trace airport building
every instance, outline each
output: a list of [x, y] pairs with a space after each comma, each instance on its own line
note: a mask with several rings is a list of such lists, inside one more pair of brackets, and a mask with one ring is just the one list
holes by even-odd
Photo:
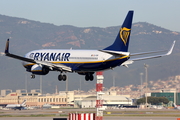
[[[16, 90], [16, 92], [12, 92], [12, 90], [8, 89], [6, 90], [1, 90], [0, 103], [1, 106], [9, 104], [20, 104], [24, 101], [22, 100], [26, 100], [26, 103], [27, 107], [33, 107], [31, 106], [41, 107], [44, 105], [52, 105], [61, 107], [65, 106], [83, 108], [87, 108], [91, 107], [92, 108], [96, 107], [96, 94], [75, 94], [74, 91], [70, 91], [66, 92], [67, 91], [61, 91], [57, 94], [41, 94], [39, 90], [32, 90], [29, 92], [23, 89], [24, 90]], [[124, 105], [132, 105], [132, 100], [128, 97], [130, 96], [125, 96], [117, 95], [115, 91], [111, 91], [113, 92], [105, 92], [104, 96], [103, 94], [104, 104], [102, 105], [109, 107]]]
[[[103, 95], [103, 106], [111, 108], [112, 107], [120, 107], [122, 105], [132, 105], [133, 103], [132, 104], [132, 99], [128, 98], [124, 96], [118, 95], [114, 96], [110, 95]], [[81, 101], [81, 108], [95, 108], [96, 106], [96, 98], [98, 97], [94, 96], [90, 96], [85, 98]]]
[[[28, 93], [26, 89], [16, 90], [14, 93], [12, 90], [8, 89], [4, 90], [1, 90], [0, 101], [0, 106], [4, 106], [8, 104], [21, 104], [25, 99], [27, 107], [31, 107], [34, 106], [39, 107], [43, 107], [43, 105], [51, 105], [61, 107], [66, 107], [64, 106], [79, 108], [92, 108], [96, 107], [96, 100], [97, 98], [96, 93], [92, 94], [78, 93], [79, 92], [75, 93], [74, 91], [67, 91], [69, 92], [63, 91], [58, 92], [60, 93], [52, 94], [41, 94], [39, 89], [32, 90], [29, 92]], [[102, 91], [104, 92], [103, 97], [103, 106], [110, 107], [118, 107], [122, 105], [133, 105], [133, 100], [129, 98], [131, 97], [128, 95], [118, 95], [116, 91]], [[180, 105], [180, 93], [177, 91], [173, 89], [167, 89], [169, 90], [164, 90], [153, 92], [148, 94], [148, 96], [159, 97], [164, 97], [168, 98], [168, 100], [175, 104]]]
[[180, 105], [180, 93], [175, 89], [163, 89], [165, 90], [161, 90], [160, 92], [152, 92], [151, 95], [153, 97], [165, 97], [170, 101], [176, 104], [176, 105]]
[[[26, 103], [27, 106], [36, 106], [40, 107], [45, 104], [63, 105], [65, 105], [67, 103], [66, 96], [65, 94], [47, 94], [43, 95], [38, 91], [40, 90], [32, 90], [29, 92], [27, 92], [23, 90], [16, 90], [16, 92], [13, 92], [9, 93], [9, 90], [1, 90], [0, 104], [2, 105], [9, 104], [21, 104], [24, 100], [28, 101]], [[71, 93], [72, 92], [68, 93], [71, 94]], [[8, 93], [10, 94], [7, 94]]]

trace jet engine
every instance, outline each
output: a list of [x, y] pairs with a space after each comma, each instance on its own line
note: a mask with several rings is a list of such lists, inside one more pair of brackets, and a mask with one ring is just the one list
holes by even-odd
[[44, 66], [41, 66], [36, 64], [31, 67], [31, 71], [33, 74], [44, 75], [48, 74], [49, 72], [49, 68], [48, 68]]

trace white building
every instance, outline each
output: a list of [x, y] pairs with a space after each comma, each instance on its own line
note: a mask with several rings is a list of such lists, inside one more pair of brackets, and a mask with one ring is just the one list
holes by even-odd
[[[118, 107], [122, 105], [130, 105], [134, 104], [132, 103], [132, 99], [129, 98], [124, 96], [118, 95], [114, 96], [110, 95], [103, 95], [103, 106], [108, 107]], [[82, 100], [81, 101], [81, 108], [95, 108], [96, 106], [96, 98], [98, 97], [94, 96], [91, 96], [87, 97]]]

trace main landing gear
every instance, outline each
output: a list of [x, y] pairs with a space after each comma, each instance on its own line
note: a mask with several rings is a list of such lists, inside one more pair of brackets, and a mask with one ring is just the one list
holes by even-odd
[[88, 81], [93, 81], [94, 77], [94, 75], [93, 77], [94, 72], [76, 72], [80, 75], [85, 75], [85, 80]]
[[87, 81], [91, 80], [89, 81], [93, 81], [94, 77], [93, 74], [89, 73], [88, 72], [85, 76], [85, 80]]
[[[94, 78], [93, 73], [88, 73], [84, 74], [85, 76], [85, 80], [88, 81], [93, 81]], [[58, 80], [61, 81], [66, 81], [67, 80], [67, 76], [65, 74], [61, 74], [58, 76]], [[35, 74], [31, 74], [31, 79], [34, 79], [35, 78]]]
[[58, 80], [60, 81], [64, 80], [62, 81], [66, 81], [67, 77], [64, 73], [63, 75], [61, 74], [58, 76]]
[[[66, 81], [67, 77], [64, 73], [63, 76], [61, 73], [58, 77], [58, 80], [61, 81]], [[35, 74], [31, 74], [31, 79], [34, 79], [35, 78]]]

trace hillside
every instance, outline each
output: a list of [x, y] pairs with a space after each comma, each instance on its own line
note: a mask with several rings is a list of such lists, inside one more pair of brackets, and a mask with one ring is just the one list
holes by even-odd
[[[6, 38], [10, 38], [10, 52], [24, 56], [23, 55], [29, 51], [36, 49], [53, 49], [51, 48], [68, 49], [70, 48], [75, 49], [102, 49], [111, 44], [114, 40], [119, 30], [120, 26], [106, 27], [108, 28], [91, 27], [83, 28], [72, 26], [66, 25], [60, 26], [56, 26], [52, 24], [39, 22], [25, 19], [6, 16], [0, 14], [0, 51], [2, 55], [5, 45]], [[174, 75], [178, 75], [180, 72], [179, 66], [180, 52], [179, 48], [180, 34], [179, 32], [171, 31], [161, 27], [144, 22], [133, 23], [129, 51], [133, 53], [140, 52], [169, 49], [173, 41], [176, 40], [175, 50], [174, 50], [172, 55], [167, 57], [150, 60], [136, 62], [127, 68], [123, 67], [119, 67], [112, 71], [105, 71], [105, 77], [104, 86], [109, 88], [113, 84], [112, 80], [112, 76], [115, 75], [116, 86], [123, 86], [129, 84], [140, 84], [140, 78], [139, 73], [144, 71], [143, 63], [149, 64], [149, 79], [155, 81], [159, 79], [164, 79]], [[24, 68], [21, 65], [20, 61], [5, 57], [6, 56], [0, 56], [0, 89], [25, 89], [25, 81], [27, 77], [28, 81], [28, 90], [33, 89], [39, 89], [39, 76], [34, 80], [30, 80], [30, 73], [26, 73]], [[92, 82], [85, 82], [84, 77], [74, 74], [69, 73], [69, 89], [72, 90], [80, 88], [86, 90], [90, 89], [95, 87], [96, 79]], [[59, 90], [65, 90], [65, 82], [58, 82], [57, 77], [59, 73], [57, 72], [52, 72], [43, 78], [43, 89], [47, 92], [51, 92], [51, 93], [55, 91], [55, 85], [58, 85]], [[81, 80], [81, 85], [83, 86], [80, 87], [80, 78]]]

